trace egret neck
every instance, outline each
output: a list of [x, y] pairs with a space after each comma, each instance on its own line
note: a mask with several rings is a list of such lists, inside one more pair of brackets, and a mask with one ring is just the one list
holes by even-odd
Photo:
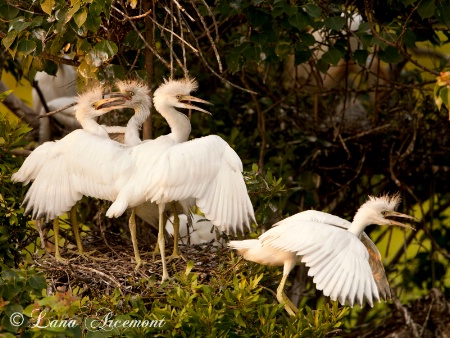
[[347, 230], [357, 236], [359, 238], [361, 234], [367, 226], [371, 224], [371, 222], [367, 220], [367, 215], [366, 215], [364, 206], [360, 207], [354, 217], [353, 221]]
[[109, 137], [107, 131], [101, 126], [90, 116], [80, 116], [77, 111], [76, 113], [76, 117], [82, 128], [90, 133], [101, 137], [105, 137], [107, 138]]
[[127, 124], [124, 139], [124, 143], [128, 145], [136, 145], [142, 143], [139, 135], [139, 131], [142, 125], [146, 119], [149, 115], [149, 107], [143, 104], [139, 104], [139, 105], [135, 107], [135, 114], [132, 116]]
[[181, 143], [187, 141], [189, 137], [191, 130], [191, 125], [189, 120], [187, 116], [177, 110], [172, 106], [167, 105], [164, 101], [154, 99], [154, 104], [155, 108], [166, 120], [169, 126], [170, 126], [171, 132], [168, 136], [174, 139], [175, 143]]

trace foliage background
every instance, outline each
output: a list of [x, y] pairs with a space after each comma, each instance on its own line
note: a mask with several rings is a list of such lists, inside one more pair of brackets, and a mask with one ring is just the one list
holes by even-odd
[[[22, 81], [31, 80], [38, 70], [55, 74], [59, 62], [77, 67], [81, 89], [92, 80], [111, 83], [118, 78], [142, 78], [154, 88], [166, 77], [195, 76], [201, 86], [197, 95], [214, 103], [213, 118], [192, 115], [193, 138], [213, 133], [220, 135], [237, 151], [254, 183], [249, 185], [259, 224], [258, 232], [284, 217], [311, 208], [322, 210], [350, 219], [367, 196], [400, 191], [403, 200], [401, 210], [417, 217], [416, 232], [405, 232], [395, 229], [367, 228], [382, 253], [392, 288], [402, 304], [425, 295], [435, 287], [449, 299], [448, 245], [450, 238], [448, 177], [450, 170], [448, 111], [444, 105], [439, 111], [434, 103], [433, 84], [440, 73], [449, 69], [448, 45], [450, 20], [450, 6], [447, 1], [416, 0], [368, 1], [204, 1], [149, 1], [76, 0], [8, 1], [0, 3], [1, 71], [11, 73]], [[2, 119], [0, 204], [9, 206], [0, 211], [0, 245], [5, 266], [17, 268], [21, 251], [30, 236], [35, 239], [19, 206], [25, 189], [9, 184], [9, 176], [21, 163], [10, 151], [17, 148], [25, 130]], [[378, 323], [388, 316], [390, 306], [380, 305], [370, 312], [353, 308], [346, 322], [348, 327], [367, 321]], [[168, 131], [160, 115], [154, 114], [144, 132], [144, 137], [155, 137]], [[316, 78], [343, 65], [347, 76], [343, 82], [330, 86]], [[351, 108], [356, 97], [364, 113], [351, 122], [336, 109], [340, 102]], [[293, 78], [292, 60], [311, 69], [309, 80]], [[322, 308], [323, 302], [308, 283], [306, 303], [312, 308]], [[94, 228], [91, 207], [80, 212], [80, 217]], [[362, 22], [357, 30], [351, 29], [351, 16], [359, 13]], [[366, 64], [375, 57], [383, 62], [376, 73]], [[108, 227], [126, 227], [126, 220], [120, 220]], [[358, 74], [350, 74], [350, 64], [360, 66]], [[129, 115], [117, 116], [118, 123], [125, 123]], [[370, 77], [375, 78], [375, 84], [367, 82]], [[281, 310], [275, 316], [284, 318]], [[26, 142], [33, 142], [31, 133]], [[319, 40], [316, 32], [323, 33]]]

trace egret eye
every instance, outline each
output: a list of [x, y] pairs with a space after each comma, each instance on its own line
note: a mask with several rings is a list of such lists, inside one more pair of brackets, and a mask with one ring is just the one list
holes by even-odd
[[133, 96], [136, 94], [132, 91], [130, 91], [129, 90], [128, 95]]
[[179, 100], [179, 102], [182, 98], [182, 95], [178, 94], [179, 95], [176, 95], [177, 100]]

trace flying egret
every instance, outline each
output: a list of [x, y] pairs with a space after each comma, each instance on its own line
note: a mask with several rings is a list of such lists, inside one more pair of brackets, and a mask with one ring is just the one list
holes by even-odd
[[[61, 140], [45, 142], [34, 150], [26, 159], [18, 171], [12, 175], [11, 180], [14, 182], [21, 182], [25, 185], [36, 179], [43, 168], [56, 157], [60, 156], [66, 146], [66, 141], [82, 138], [87, 134], [94, 134], [99, 137], [108, 138], [107, 131], [93, 119], [117, 108], [116, 106], [124, 103], [126, 99], [119, 97], [110, 99], [102, 107], [97, 109], [94, 104], [103, 97], [103, 88], [100, 86], [96, 86], [77, 97], [76, 102], [75, 116], [83, 129], [77, 130], [71, 133]], [[52, 217], [55, 236], [55, 258], [59, 260], [63, 260], [59, 252], [59, 242], [58, 238], [59, 230], [59, 223], [57, 218], [61, 213]], [[75, 238], [77, 243], [78, 250], [82, 255], [83, 249], [79, 235], [75, 212], [71, 211], [70, 216]], [[68, 188], [60, 182], [63, 185], [54, 187], [63, 191]], [[41, 198], [45, 198], [45, 191], [46, 187], [42, 185], [43, 192]], [[39, 215], [34, 215], [34, 219], [40, 219]], [[40, 203], [39, 200], [34, 203]], [[55, 177], [56, 182], [58, 177]]]
[[375, 245], [363, 231], [370, 224], [406, 227], [411, 228], [403, 223], [386, 218], [392, 216], [413, 219], [413, 217], [394, 211], [400, 201], [399, 194], [391, 196], [370, 197], [359, 209], [351, 223], [339, 217], [322, 212], [312, 210], [299, 213], [285, 219], [277, 223], [269, 230], [261, 235], [257, 240], [229, 241], [229, 247], [237, 250], [245, 259], [267, 265], [283, 266], [283, 277], [277, 290], [277, 300], [284, 305], [288, 313], [293, 315], [298, 311], [283, 291], [286, 280], [290, 271], [297, 265], [303, 263], [309, 268], [308, 275], [312, 276], [318, 290], [323, 290], [324, 295], [339, 301], [343, 306], [347, 301], [352, 308], [356, 300], [361, 306], [365, 297], [368, 303], [373, 307], [373, 297], [380, 302], [380, 295], [385, 300], [391, 296], [390, 291], [381, 260], [381, 256]]
[[44, 217], [52, 219], [69, 210], [84, 195], [106, 200], [114, 201], [107, 213], [107, 217], [117, 217], [123, 214], [127, 208], [133, 208], [148, 201], [158, 203], [159, 225], [158, 241], [163, 265], [162, 281], [168, 278], [164, 251], [163, 224], [163, 214], [166, 204], [176, 201], [196, 204], [213, 224], [228, 232], [244, 231], [254, 219], [254, 213], [242, 174], [242, 162], [234, 150], [221, 138], [213, 135], [186, 142], [191, 130], [189, 119], [174, 108], [184, 108], [205, 111], [189, 102], [206, 102], [190, 95], [187, 91], [197, 87], [195, 80], [188, 79], [179, 81], [169, 80], [155, 91], [154, 98], [155, 109], [167, 120], [172, 133], [132, 146], [122, 145], [103, 137], [87, 133], [81, 138], [76, 136], [77, 131], [73, 132], [65, 137], [65, 146], [43, 166], [27, 193], [25, 198], [26, 212], [31, 211], [34, 217]]

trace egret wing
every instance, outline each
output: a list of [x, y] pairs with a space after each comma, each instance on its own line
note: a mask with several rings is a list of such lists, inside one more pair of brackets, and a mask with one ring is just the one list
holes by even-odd
[[183, 200], [190, 197], [195, 198], [196, 203], [208, 219], [223, 231], [234, 232], [238, 229], [242, 232], [245, 227], [249, 228], [250, 223], [254, 218], [254, 213], [242, 174], [243, 167], [240, 158], [230, 146], [218, 136], [208, 136], [172, 146], [163, 153], [154, 164], [152, 170], [146, 190], [146, 197], [153, 202], [160, 203]]
[[[382, 261], [380, 252], [374, 243], [364, 231], [359, 238], [368, 251], [369, 257], [369, 264], [371, 268], [374, 279], [377, 285], [380, 296], [385, 300], [392, 297]], [[292, 220], [302, 221], [300, 220], [312, 221], [332, 225], [344, 229], [348, 229], [351, 224], [352, 223], [337, 216], [322, 212], [313, 210], [308, 210], [292, 216]]]
[[91, 134], [83, 130], [76, 130], [57, 142], [57, 146], [52, 149], [33, 183], [27, 193], [24, 202], [26, 206], [26, 212], [31, 212], [34, 218], [44, 217], [48, 219], [53, 219], [67, 211], [84, 195], [109, 200], [114, 200], [120, 188], [127, 182], [132, 170], [128, 148], [108, 139]]
[[338, 300], [344, 305], [347, 300], [352, 307], [355, 300], [362, 305], [364, 296], [371, 306], [374, 298], [379, 300], [378, 289], [373, 277], [369, 262], [369, 255], [365, 247], [358, 238], [351, 233], [338, 227], [310, 220], [301, 220], [302, 216], [295, 215], [280, 222], [276, 226], [260, 236], [261, 245], [281, 250], [293, 252], [302, 257], [301, 261], [309, 268], [308, 275], [312, 276], [318, 290], [322, 290], [325, 295]]

